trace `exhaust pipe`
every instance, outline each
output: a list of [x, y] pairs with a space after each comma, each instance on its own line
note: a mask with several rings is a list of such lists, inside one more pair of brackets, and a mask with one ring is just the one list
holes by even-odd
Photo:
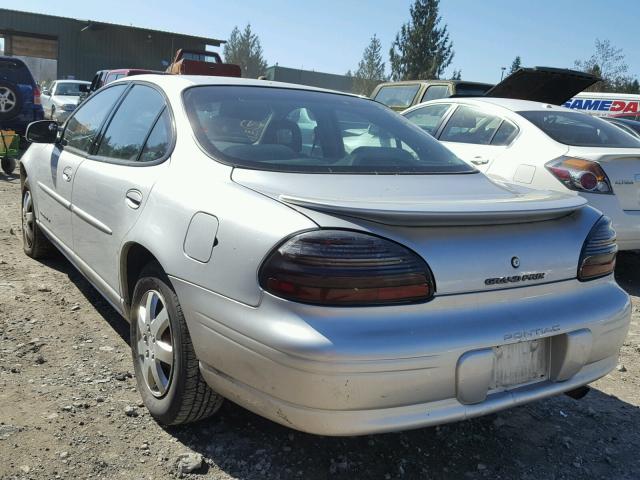
[[565, 393], [566, 395], [576, 400], [582, 399], [584, 397], [588, 394], [591, 388], [588, 386], [582, 386], [566, 392]]

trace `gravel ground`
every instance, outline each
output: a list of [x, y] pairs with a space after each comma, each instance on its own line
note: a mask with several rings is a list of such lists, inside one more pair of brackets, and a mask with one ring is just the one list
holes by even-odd
[[158, 479], [178, 477], [212, 479], [247, 478], [317, 479], [328, 478], [412, 478], [631, 479], [640, 477], [640, 361], [640, 254], [620, 255], [616, 275], [621, 285], [634, 297], [634, 315], [630, 333], [621, 353], [620, 368], [597, 382], [588, 397], [578, 401], [562, 396], [477, 419], [439, 427], [399, 433], [349, 438], [330, 438], [303, 434], [272, 423], [227, 401], [217, 417], [181, 428], [161, 428], [139, 403], [128, 345], [128, 325], [60, 255], [41, 264], [28, 258], [22, 253], [19, 208], [19, 178], [0, 176], [0, 479]]

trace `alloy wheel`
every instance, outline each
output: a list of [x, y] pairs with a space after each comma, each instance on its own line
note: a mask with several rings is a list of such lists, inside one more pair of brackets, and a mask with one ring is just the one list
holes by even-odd
[[27, 243], [28, 247], [32, 247], [34, 239], [34, 220], [33, 203], [31, 194], [29, 190], [26, 190], [23, 197], [22, 210], [22, 226], [24, 237], [25, 242]]
[[5, 113], [10, 111], [16, 106], [17, 100], [15, 93], [7, 87], [0, 87], [0, 113]]
[[137, 309], [137, 357], [144, 380], [151, 393], [156, 397], [162, 397], [167, 391], [170, 385], [174, 360], [173, 355], [173, 340], [168, 311], [163, 297], [157, 290], [148, 290], [142, 297]]

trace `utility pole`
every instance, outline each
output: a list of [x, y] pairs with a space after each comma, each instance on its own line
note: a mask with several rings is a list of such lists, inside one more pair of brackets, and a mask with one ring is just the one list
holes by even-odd
[[507, 68], [503, 66], [502, 68], [501, 66], [501, 77], [500, 81], [502, 81], [504, 76], [504, 73], [506, 69]]

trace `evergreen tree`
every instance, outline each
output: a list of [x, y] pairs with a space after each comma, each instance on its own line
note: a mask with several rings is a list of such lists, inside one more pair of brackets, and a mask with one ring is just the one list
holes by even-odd
[[410, 8], [410, 21], [402, 26], [395, 39], [390, 50], [391, 77], [395, 80], [439, 79], [446, 67], [452, 62], [454, 54], [446, 25], [440, 27], [439, 0], [416, 0]]
[[385, 73], [385, 65], [382, 58], [382, 47], [380, 42], [375, 33], [369, 44], [364, 50], [363, 55], [353, 76], [353, 92], [364, 95], [370, 95], [372, 91], [378, 83], [386, 80]]
[[257, 35], [251, 31], [251, 24], [247, 24], [242, 33], [237, 26], [234, 27], [223, 51], [226, 62], [237, 64], [241, 67], [243, 77], [248, 78], [257, 78], [265, 73], [267, 67], [267, 63], [263, 57], [263, 53], [260, 41]]
[[451, 80], [461, 80], [462, 78], [462, 76], [461, 69], [457, 70], [454, 69], [453, 74], [452, 72]]
[[521, 58], [520, 56], [516, 56], [511, 65], [508, 75], [510, 75], [522, 67], [521, 62]]

